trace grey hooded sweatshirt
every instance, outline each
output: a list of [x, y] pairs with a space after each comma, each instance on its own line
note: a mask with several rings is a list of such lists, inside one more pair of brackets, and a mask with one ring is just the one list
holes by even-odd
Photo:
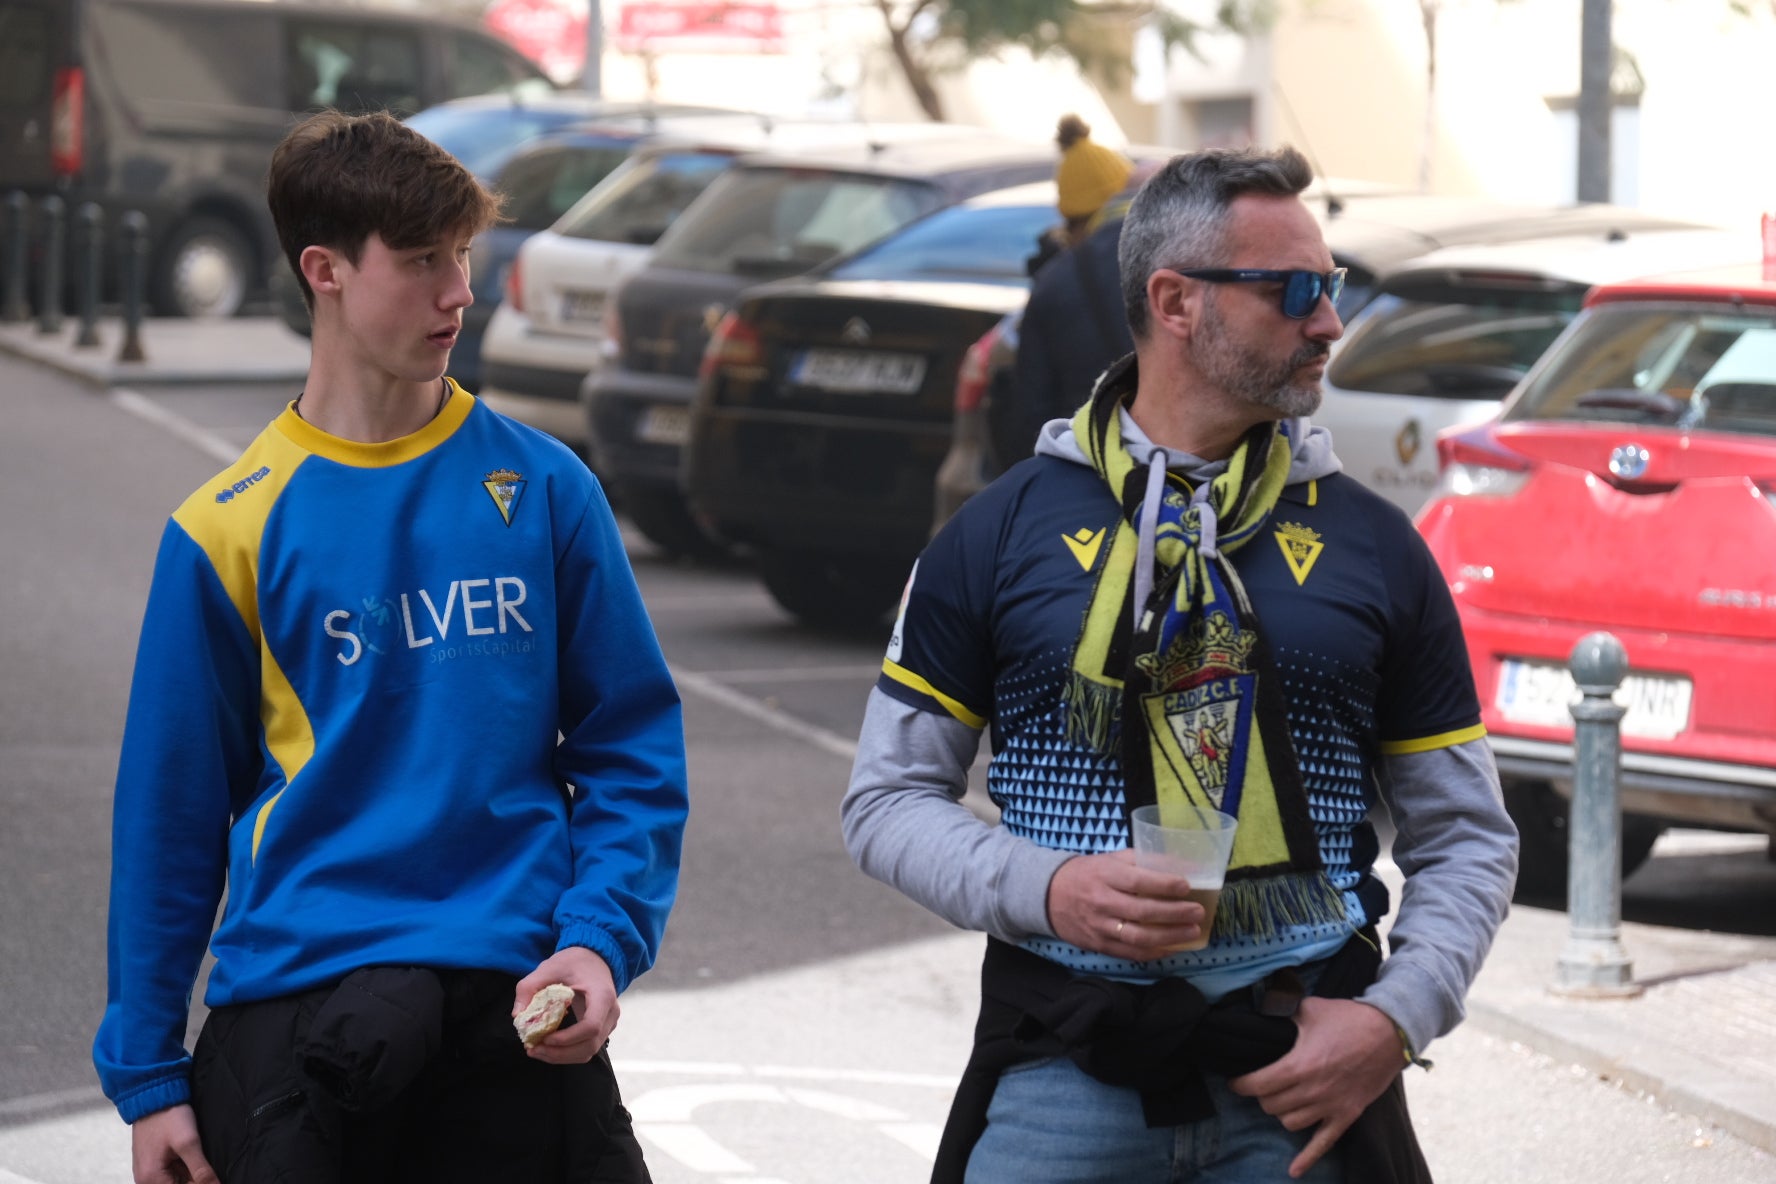
[[[965, 804], [969, 770], [976, 757], [982, 732], [952, 717], [915, 709], [876, 689], [870, 696], [842, 816], [846, 847], [861, 868], [956, 925], [1015, 942], [1034, 936], [1055, 937], [1047, 912], [1047, 889], [1056, 870], [1076, 854], [1044, 847], [987, 821]], [[1517, 868], [1517, 832], [1506, 814], [1490, 747], [1481, 739], [1433, 751], [1381, 757], [1377, 771], [1378, 792], [1397, 830], [1391, 856], [1405, 880], [1389, 935], [1390, 953], [1376, 981], [1358, 1000], [1377, 1007], [1401, 1029], [1415, 1054], [1457, 1025], [1464, 1016], [1464, 1000], [1508, 908]], [[1137, 580], [1151, 577], [1151, 531], [1165, 467], [1203, 486], [1226, 466], [1155, 446], [1124, 410], [1121, 422], [1124, 443], [1134, 460], [1154, 474], [1141, 522]], [[1295, 447], [1289, 484], [1322, 478], [1341, 469], [1328, 432], [1300, 418], [1290, 425]], [[1089, 464], [1066, 419], [1045, 424], [1035, 452], [1082, 465]], [[1137, 583], [1135, 604], [1145, 603], [1144, 589]]]

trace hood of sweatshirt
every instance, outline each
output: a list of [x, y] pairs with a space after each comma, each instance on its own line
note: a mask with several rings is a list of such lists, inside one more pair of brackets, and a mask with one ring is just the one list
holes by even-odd
[[[1292, 485], [1323, 478], [1341, 470], [1342, 464], [1334, 452], [1330, 430], [1314, 425], [1306, 416], [1284, 420], [1284, 427], [1293, 445], [1292, 462], [1288, 482]], [[1123, 441], [1137, 465], [1149, 467], [1156, 452], [1164, 455], [1166, 468], [1179, 474], [1195, 484], [1210, 480], [1225, 470], [1227, 460], [1208, 461], [1189, 453], [1156, 445], [1143, 433], [1125, 408], [1119, 411]], [[1070, 418], [1058, 418], [1043, 424], [1034, 450], [1036, 455], [1048, 455], [1089, 467], [1090, 462], [1075, 436]]]
[[[1207, 497], [1212, 479], [1226, 470], [1226, 459], [1210, 461], [1182, 451], [1168, 449], [1149, 440], [1124, 407], [1119, 409], [1122, 439], [1134, 462], [1147, 469], [1148, 477], [1139, 519], [1133, 602], [1137, 627], [1153, 586], [1155, 542], [1166, 471], [1177, 472], [1193, 485], [1201, 530], [1200, 550], [1207, 559], [1220, 559], [1217, 543], [1218, 523]], [[1306, 416], [1285, 420], [1282, 426], [1293, 446], [1288, 484], [1293, 485], [1327, 477], [1343, 468], [1332, 448], [1331, 432], [1313, 425]], [[1040, 432], [1034, 452], [1090, 467], [1089, 460], [1074, 433], [1070, 418], [1047, 421]], [[1132, 377], [1132, 361], [1116, 378]], [[1119, 366], [1098, 380], [1102, 385]]]

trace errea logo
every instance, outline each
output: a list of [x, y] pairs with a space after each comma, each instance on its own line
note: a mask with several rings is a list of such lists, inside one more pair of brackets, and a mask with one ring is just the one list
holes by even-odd
[[269, 476], [271, 471], [269, 466], [264, 466], [228, 487], [217, 492], [215, 499], [217, 503], [222, 504], [230, 502], [237, 496]]

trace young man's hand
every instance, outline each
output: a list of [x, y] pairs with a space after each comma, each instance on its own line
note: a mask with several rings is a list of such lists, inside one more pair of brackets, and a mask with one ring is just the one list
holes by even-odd
[[1307, 997], [1302, 1000], [1295, 1018], [1300, 1032], [1290, 1053], [1260, 1070], [1228, 1081], [1232, 1092], [1258, 1099], [1264, 1111], [1278, 1118], [1288, 1131], [1319, 1128], [1288, 1170], [1292, 1179], [1301, 1176], [1333, 1146], [1366, 1107], [1382, 1093], [1405, 1066], [1402, 1046], [1392, 1020], [1376, 1007], [1352, 1001]]
[[218, 1177], [207, 1161], [202, 1151], [194, 1110], [189, 1104], [180, 1104], [153, 1113], [137, 1120], [131, 1127], [133, 1176], [136, 1184], [218, 1184]]
[[1048, 916], [1057, 937], [1083, 949], [1133, 961], [1151, 961], [1201, 937], [1204, 908], [1185, 897], [1191, 885], [1182, 877], [1136, 866], [1131, 849], [1075, 857], [1062, 864], [1050, 881], [1047, 897]]
[[576, 1064], [588, 1062], [603, 1048], [617, 1022], [620, 1010], [612, 974], [603, 959], [585, 947], [567, 947], [555, 953], [517, 983], [512, 1014], [516, 1016], [541, 988], [557, 982], [568, 986], [576, 992], [572, 1007], [576, 1023], [557, 1030], [529, 1049], [528, 1056], [553, 1064]]

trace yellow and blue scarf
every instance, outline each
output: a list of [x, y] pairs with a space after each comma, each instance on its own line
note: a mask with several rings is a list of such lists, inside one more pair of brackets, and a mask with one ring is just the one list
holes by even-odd
[[[1271, 937], [1283, 929], [1344, 919], [1343, 901], [1326, 876], [1288, 728], [1281, 684], [1230, 554], [1260, 533], [1287, 481], [1293, 457], [1289, 434], [1277, 423], [1257, 424], [1245, 434], [1222, 473], [1200, 488], [1169, 472], [1156, 498], [1148, 497], [1150, 472], [1134, 461], [1122, 440], [1120, 409], [1134, 397], [1133, 358], [1107, 372], [1071, 424], [1075, 438], [1124, 511], [1099, 574], [1074, 655], [1067, 697], [1068, 738], [1122, 760], [1127, 810], [1156, 803], [1163, 818], [1185, 802], [1234, 814], [1240, 822], [1215, 924], [1216, 938]], [[1151, 593], [1137, 606], [1142, 516], [1149, 515]]]

